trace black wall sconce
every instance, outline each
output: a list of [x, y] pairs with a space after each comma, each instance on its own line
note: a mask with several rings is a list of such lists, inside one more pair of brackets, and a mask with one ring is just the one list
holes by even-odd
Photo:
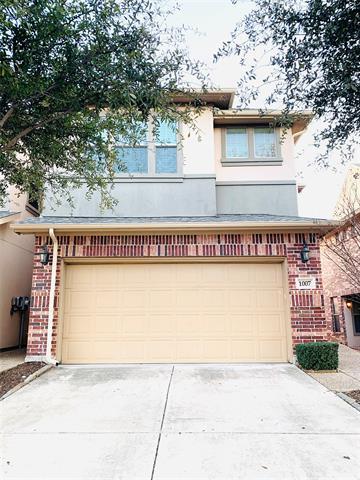
[[300, 252], [300, 256], [302, 263], [306, 263], [309, 261], [310, 257], [310, 250], [305, 241], [303, 245], [303, 246]]
[[49, 262], [49, 258], [50, 254], [49, 253], [48, 247], [45, 243], [41, 248], [41, 251], [37, 254], [40, 258], [40, 263], [43, 265], [47, 265]]

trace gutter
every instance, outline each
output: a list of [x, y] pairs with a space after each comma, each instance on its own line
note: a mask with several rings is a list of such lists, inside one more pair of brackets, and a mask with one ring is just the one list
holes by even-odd
[[235, 232], [246, 231], [244, 232], [263, 231], [316, 231], [327, 232], [334, 228], [339, 222], [334, 221], [317, 220], [313, 221], [289, 222], [202, 222], [193, 222], [145, 223], [107, 223], [91, 224], [87, 223], [67, 224], [25, 224], [15, 224], [11, 225], [11, 229], [18, 234], [37, 234], [46, 233], [55, 228], [58, 232], [65, 233], [80, 232], [107, 233], [114, 232], [123, 234], [131, 232], [187, 232], [191, 231], [206, 232], [216, 232], [220, 231]]
[[51, 280], [49, 298], [48, 326], [47, 334], [46, 355], [45, 361], [49, 364], [57, 364], [56, 359], [52, 359], [51, 355], [52, 339], [53, 328], [54, 310], [55, 295], [56, 277], [57, 268], [58, 250], [58, 241], [53, 228], [49, 228], [49, 235], [52, 240], [53, 244], [53, 257], [51, 275]]

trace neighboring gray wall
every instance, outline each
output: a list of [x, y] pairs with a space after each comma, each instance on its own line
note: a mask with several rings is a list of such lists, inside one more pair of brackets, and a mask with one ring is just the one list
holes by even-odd
[[209, 175], [200, 176], [190, 175], [183, 178], [166, 178], [120, 179], [115, 182], [112, 194], [118, 201], [118, 205], [112, 210], [101, 211], [99, 206], [100, 200], [98, 194], [94, 194], [90, 199], [86, 199], [86, 187], [73, 191], [74, 205], [73, 210], [65, 200], [58, 207], [52, 199], [50, 191], [44, 203], [45, 207], [42, 216], [77, 216], [81, 217], [100, 216], [104, 217], [119, 216], [131, 217], [148, 216], [199, 216], [216, 214], [216, 199], [215, 176]]
[[297, 193], [297, 187], [295, 182], [290, 181], [288, 182], [218, 182], [216, 185], [217, 209], [217, 214], [268, 214], [298, 216]]

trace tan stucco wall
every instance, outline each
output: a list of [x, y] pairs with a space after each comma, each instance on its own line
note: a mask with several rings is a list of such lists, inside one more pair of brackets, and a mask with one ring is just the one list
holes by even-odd
[[182, 126], [182, 151], [184, 166], [184, 174], [216, 174], [216, 181], [280, 181], [295, 180], [294, 142], [291, 130], [285, 132], [281, 132], [281, 156], [283, 161], [281, 165], [269, 166], [260, 165], [242, 166], [222, 166], [221, 161], [222, 154], [221, 135], [222, 128], [218, 127], [214, 128], [213, 121], [213, 111], [210, 109], [206, 109], [194, 119], [197, 127], [197, 130], [187, 125]]
[[294, 144], [291, 130], [288, 130], [281, 144], [281, 155], [283, 160], [282, 165], [268, 166], [261, 165], [249, 166], [222, 166], [221, 161], [222, 154], [221, 133], [222, 128], [214, 128], [215, 155], [216, 175], [216, 181], [278, 181], [291, 180], [295, 179]]
[[[13, 233], [10, 229], [11, 222], [0, 225], [0, 348], [6, 348], [16, 346], [18, 341], [19, 325], [19, 314], [14, 314], [12, 318], [10, 315], [11, 297], [15, 296], [29, 296], [31, 291], [31, 282], [33, 258], [34, 239], [32, 235], [18, 235]], [[20, 220], [31, 215], [24, 210], [17, 219]], [[18, 208], [24, 207], [19, 203]]]
[[198, 175], [215, 174], [214, 155], [214, 138], [213, 113], [211, 109], [206, 109], [194, 119], [197, 128], [195, 129], [189, 125], [182, 125], [182, 151], [184, 166], [183, 164], [184, 174], [187, 175]]
[[[20, 194], [14, 186], [10, 186], [7, 191], [7, 196], [4, 205], [0, 209], [1, 210], [7, 210], [13, 212], [24, 212], [27, 201], [28, 195], [24, 193]], [[0, 179], [1, 182], [1, 176]]]

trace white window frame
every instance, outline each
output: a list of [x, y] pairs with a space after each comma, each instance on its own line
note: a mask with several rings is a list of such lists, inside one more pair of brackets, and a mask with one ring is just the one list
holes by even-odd
[[[160, 143], [156, 138], [154, 128], [154, 121], [149, 119], [146, 138], [146, 144], [142, 144], [134, 146], [122, 143], [115, 142], [115, 148], [120, 147], [140, 148], [146, 145], [147, 151], [147, 155], [148, 169], [147, 173], [135, 172], [117, 172], [114, 178], [132, 178], [155, 179], [164, 178], [162, 179], [171, 178], [177, 179], [183, 177], [183, 155], [181, 146], [182, 128], [181, 122], [178, 126], [176, 134], [176, 144], [172, 144]], [[176, 159], [177, 169], [176, 173], [156, 173], [156, 147], [173, 147], [176, 146]]]

